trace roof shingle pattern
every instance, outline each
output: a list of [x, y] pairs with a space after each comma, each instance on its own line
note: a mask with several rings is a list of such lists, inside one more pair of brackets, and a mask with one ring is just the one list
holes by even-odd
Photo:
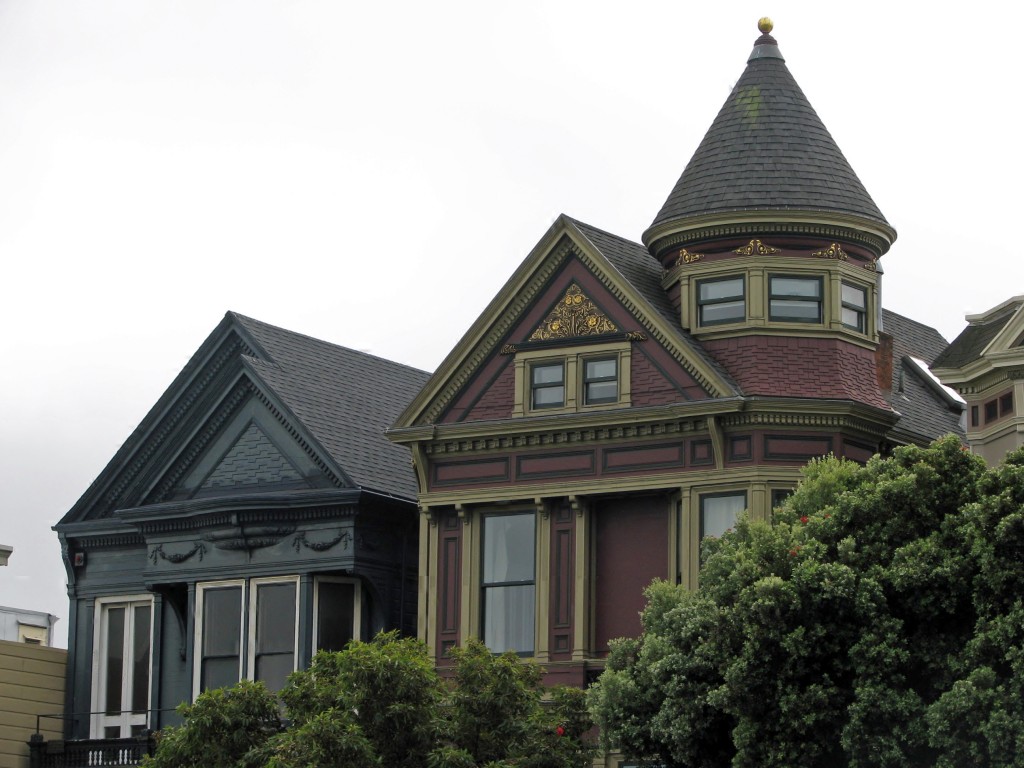
[[229, 313], [266, 353], [269, 359], [248, 359], [248, 364], [330, 455], [353, 483], [362, 488], [416, 498], [417, 488], [407, 447], [392, 444], [383, 433], [426, 383], [429, 374], [414, 368], [277, 327], [234, 313]]
[[[842, 212], [889, 225], [787, 68], [784, 60], [777, 52], [773, 55], [753, 57], [653, 222], [652, 227], [669, 221], [726, 211], [797, 209]], [[767, 34], [757, 41], [755, 51], [776, 44]]]
[[1007, 307], [1005, 311], [998, 314], [987, 321], [968, 325], [935, 361], [935, 367], [950, 368], [960, 368], [980, 358], [982, 353], [1016, 313], [1018, 306], [1012, 305]]

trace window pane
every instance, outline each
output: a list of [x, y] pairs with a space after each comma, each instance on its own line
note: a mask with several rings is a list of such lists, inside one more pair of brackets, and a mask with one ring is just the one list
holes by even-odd
[[241, 597], [241, 587], [207, 589], [203, 596], [203, 655], [238, 655], [241, 626], [240, 605]]
[[771, 290], [772, 296], [794, 296], [820, 298], [821, 282], [815, 278], [811, 279], [795, 278], [773, 277], [771, 281]]
[[862, 310], [866, 308], [866, 292], [862, 289], [844, 283], [842, 286], [842, 302]]
[[746, 494], [741, 494], [722, 496], [706, 496], [701, 498], [702, 522], [702, 536], [720, 537], [727, 531], [734, 527], [739, 515], [746, 507]]
[[295, 642], [295, 583], [283, 583], [281, 584], [260, 584], [257, 588], [257, 626], [256, 653], [293, 652]]
[[715, 323], [731, 321], [739, 321], [745, 319], [745, 305], [743, 301], [737, 301], [701, 306], [701, 316], [700, 320], [702, 324]]
[[590, 360], [586, 361], [586, 367], [585, 376], [587, 380], [592, 380], [602, 378], [617, 378], [617, 359], [606, 359], [604, 360]]
[[255, 667], [255, 679], [263, 682], [270, 691], [275, 692], [280, 691], [284, 686], [288, 676], [294, 671], [294, 656], [291, 652], [287, 654], [273, 654], [257, 656]]
[[863, 313], [859, 311], [845, 307], [842, 307], [842, 322], [844, 325], [857, 330], [863, 330]]
[[106, 714], [119, 714], [122, 708], [122, 691], [124, 668], [124, 647], [125, 617], [126, 609], [121, 607], [107, 609], [107, 616], [106, 681], [106, 696], [104, 709]]
[[797, 301], [773, 299], [771, 303], [771, 315], [773, 319], [793, 319], [802, 321], [811, 320], [815, 321], [819, 319], [819, 302]]
[[520, 586], [492, 587], [485, 589], [484, 621], [484, 643], [492, 652], [499, 653], [510, 650], [522, 653], [532, 653], [534, 636], [534, 584]]
[[564, 405], [564, 386], [550, 386], [534, 389], [533, 398], [533, 407], [555, 407]]
[[618, 400], [618, 381], [608, 381], [606, 382], [593, 382], [586, 385], [586, 394], [585, 399], [587, 404], [614, 402]]
[[317, 616], [317, 648], [332, 651], [341, 651], [353, 638], [354, 614], [354, 585], [336, 582], [320, 581], [317, 588], [318, 595]]
[[699, 298], [700, 302], [711, 301], [729, 298], [742, 298], [744, 290], [742, 278], [733, 278], [725, 280], [707, 281], [700, 283], [699, 288]]
[[534, 581], [534, 516], [530, 514], [517, 514], [512, 515], [484, 517], [483, 583], [488, 584], [515, 581]]
[[131, 706], [133, 713], [146, 713], [149, 708], [150, 623], [151, 619], [151, 609], [149, 605], [135, 606], [134, 613], [133, 642], [133, 660]]
[[533, 384], [557, 384], [563, 382], [564, 366], [560, 363], [551, 365], [537, 365], [532, 368], [533, 380]]
[[239, 662], [237, 658], [231, 657], [207, 658], [202, 660], [201, 677], [201, 688], [205, 690], [230, 686], [239, 682]]

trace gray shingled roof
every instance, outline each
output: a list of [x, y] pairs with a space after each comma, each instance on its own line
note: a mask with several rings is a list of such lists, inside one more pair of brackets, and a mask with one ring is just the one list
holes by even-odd
[[228, 313], [268, 355], [269, 360], [247, 359], [253, 370], [276, 394], [358, 487], [416, 498], [417, 490], [408, 449], [385, 439], [384, 432], [425, 384], [429, 376], [427, 372], [280, 328], [234, 313]]
[[788, 70], [773, 38], [764, 34], [756, 42], [751, 60], [651, 226], [672, 220], [718, 212], [757, 209], [775, 210], [784, 209], [825, 210], [855, 215], [888, 224]]
[[967, 326], [938, 358], [935, 362], [935, 367], [950, 368], [959, 368], [970, 363], [979, 358], [984, 350], [1003, 329], [1020, 307], [1016, 304], [1010, 304], [1006, 309], [985, 322], [972, 323]]
[[700, 342], [680, 327], [678, 316], [661, 284], [663, 270], [659, 262], [641, 245], [599, 229], [574, 219], [570, 219], [590, 241], [612, 264], [636, 291], [648, 301], [669, 323], [706, 365], [717, 371], [721, 378], [730, 385], [735, 393], [740, 393], [740, 388], [724, 368], [703, 347]]
[[893, 377], [890, 404], [902, 416], [894, 431], [930, 440], [952, 433], [964, 438], [964, 432], [960, 424], [960, 411], [950, 409], [949, 405], [913, 367], [903, 363], [903, 357], [913, 357], [922, 360], [931, 367], [936, 359], [949, 344], [935, 329], [912, 320], [889, 310], [883, 310], [884, 331], [893, 337]]

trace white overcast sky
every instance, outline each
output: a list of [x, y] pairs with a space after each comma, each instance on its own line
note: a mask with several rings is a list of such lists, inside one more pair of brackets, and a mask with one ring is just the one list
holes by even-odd
[[0, 0], [0, 542], [16, 548], [8, 567], [0, 570], [0, 604], [58, 614], [58, 637], [66, 636], [67, 600], [57, 538], [50, 528], [80, 496], [228, 309], [428, 370], [433, 370], [560, 212], [638, 242], [742, 72], [762, 15], [770, 15], [786, 63], [900, 238], [884, 260], [886, 306], [936, 327], [950, 340], [962, 329], [964, 313], [982, 311], [1024, 290], [1019, 232], [1022, 173], [1019, 83], [1024, 7], [1021, 3], [773, 2], [480, 2], [197, 0]]

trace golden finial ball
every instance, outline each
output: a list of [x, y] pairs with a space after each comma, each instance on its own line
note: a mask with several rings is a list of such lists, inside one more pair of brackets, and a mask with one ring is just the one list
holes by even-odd
[[769, 34], [773, 28], [773, 24], [772, 20], [768, 17], [762, 17], [758, 22], [758, 30], [764, 34]]

